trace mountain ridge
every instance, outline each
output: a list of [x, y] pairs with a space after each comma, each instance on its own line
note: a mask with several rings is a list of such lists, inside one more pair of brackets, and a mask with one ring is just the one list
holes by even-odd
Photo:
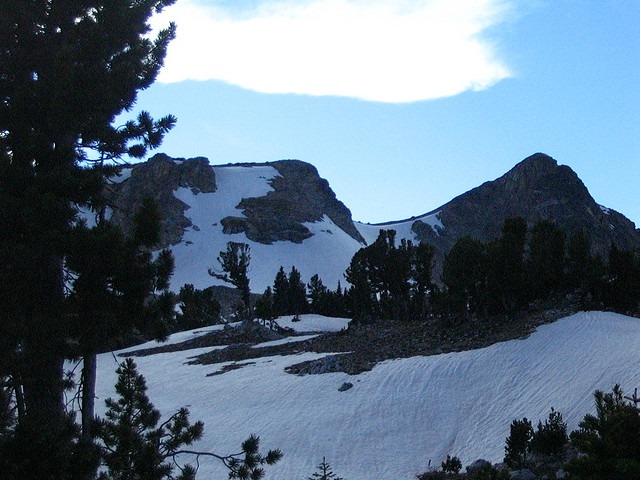
[[305, 282], [316, 273], [332, 288], [344, 280], [343, 273], [357, 250], [375, 240], [381, 229], [396, 229], [398, 239], [429, 242], [437, 249], [434, 279], [438, 280], [443, 257], [460, 237], [468, 235], [486, 243], [499, 236], [505, 219], [518, 216], [525, 218], [530, 226], [541, 220], [551, 220], [570, 234], [582, 230], [590, 235], [595, 253], [605, 257], [612, 243], [625, 250], [640, 250], [640, 234], [633, 223], [621, 214], [598, 204], [574, 171], [546, 154], [537, 153], [524, 159], [499, 178], [486, 182], [458, 196], [436, 209], [405, 220], [368, 224], [353, 221], [350, 210], [336, 196], [327, 180], [321, 177], [314, 165], [298, 160], [280, 160], [272, 162], [233, 164], [212, 166], [206, 158], [175, 159], [160, 153], [144, 163], [125, 168], [110, 188], [114, 210], [113, 219], [126, 227], [131, 214], [145, 195], [154, 197], [161, 208], [163, 245], [173, 250], [176, 257], [176, 289], [186, 281], [202, 288], [219, 283], [206, 273], [228, 241], [249, 243], [253, 253], [252, 291], [259, 292], [271, 284], [280, 265], [287, 270], [294, 266], [300, 269]]

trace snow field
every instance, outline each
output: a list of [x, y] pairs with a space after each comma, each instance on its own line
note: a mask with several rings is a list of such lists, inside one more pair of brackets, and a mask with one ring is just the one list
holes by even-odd
[[[256, 362], [221, 375], [207, 376], [225, 365], [185, 365], [190, 358], [209, 348], [135, 358], [141, 372], [146, 377], [152, 402], [167, 416], [182, 406], [190, 407], [192, 420], [205, 421], [205, 436], [194, 448], [224, 454], [238, 451], [240, 443], [252, 433], [260, 435], [262, 449], [279, 448], [284, 452], [283, 461], [267, 469], [267, 479], [305, 479], [325, 455], [335, 473], [349, 480], [408, 480], [431, 464], [437, 467], [447, 454], [458, 455], [465, 466], [480, 457], [501, 462], [511, 420], [527, 416], [534, 424], [546, 418], [552, 406], [561, 412], [572, 430], [586, 413], [593, 411], [593, 390], [609, 390], [617, 382], [628, 392], [640, 384], [639, 360], [640, 320], [609, 313], [586, 311], [541, 327], [527, 339], [515, 340], [472, 351], [385, 361], [370, 371], [353, 377], [343, 373], [297, 376], [284, 373], [284, 367], [324, 356], [312, 353], [252, 359], [240, 363]], [[103, 408], [105, 398], [113, 395], [116, 363], [110, 353], [99, 356], [98, 408]], [[202, 458], [198, 478], [226, 478], [226, 470], [216, 461]], [[338, 388], [347, 380], [354, 387], [341, 393]]]

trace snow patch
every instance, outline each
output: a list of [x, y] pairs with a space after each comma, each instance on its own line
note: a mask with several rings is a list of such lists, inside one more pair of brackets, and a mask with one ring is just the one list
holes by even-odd
[[[640, 320], [610, 313], [583, 312], [542, 327], [527, 338], [501, 343], [479, 350], [385, 361], [371, 371], [355, 376], [340, 373], [300, 376], [286, 374], [283, 369], [295, 363], [321, 358], [327, 354], [310, 353], [252, 359], [253, 363], [221, 375], [207, 376], [222, 365], [185, 365], [195, 351], [174, 352], [136, 358], [140, 371], [147, 379], [150, 398], [165, 417], [186, 405], [191, 409], [191, 419], [205, 421], [205, 436], [193, 448], [222, 454], [235, 452], [242, 441], [252, 433], [260, 435], [263, 449], [280, 448], [284, 453], [283, 461], [267, 469], [267, 478], [307, 478], [324, 455], [339, 475], [352, 480], [388, 480], [409, 479], [426, 470], [429, 460], [435, 466], [449, 454], [459, 456], [465, 466], [479, 457], [501, 462], [511, 420], [527, 416], [534, 424], [547, 417], [551, 407], [561, 412], [572, 430], [586, 413], [593, 412], [593, 392], [597, 389], [608, 391], [619, 382], [625, 391], [632, 391], [640, 382], [637, 366], [640, 361]], [[116, 362], [110, 353], [98, 357], [98, 414], [104, 414], [104, 399], [114, 394]], [[222, 478], [228, 474], [218, 461], [201, 458], [199, 478]], [[345, 381], [354, 385], [347, 394], [337, 391]]]
[[109, 178], [109, 182], [114, 184], [118, 184], [123, 182], [127, 180], [131, 177], [133, 171], [133, 167], [131, 166], [126, 166], [128, 167], [123, 167], [120, 171], [118, 175]]

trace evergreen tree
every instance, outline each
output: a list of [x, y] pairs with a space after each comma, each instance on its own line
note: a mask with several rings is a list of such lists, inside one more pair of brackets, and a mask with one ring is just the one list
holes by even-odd
[[571, 442], [582, 455], [569, 463], [567, 469], [577, 480], [612, 480], [640, 478], [640, 412], [634, 402], [626, 399], [620, 386], [616, 384], [611, 393], [605, 393], [599, 390], [594, 393], [596, 410], [595, 414], [587, 414], [579, 425], [579, 429], [570, 434]]
[[[138, 372], [134, 359], [128, 358], [117, 368], [118, 380], [116, 384], [117, 400], [110, 398], [106, 400], [107, 410], [106, 419], [98, 421], [96, 426], [97, 434], [103, 445], [104, 451], [104, 462], [107, 472], [100, 475], [101, 480], [158, 480], [170, 478], [173, 468], [171, 461], [183, 445], [189, 445], [201, 438], [204, 426], [202, 422], [190, 423], [188, 410], [184, 407], [158, 427], [161, 414], [152, 404], [146, 394], [147, 388], [145, 378]], [[187, 467], [177, 479], [187, 480], [195, 478], [193, 468]]]
[[638, 311], [640, 299], [640, 256], [632, 251], [619, 250], [615, 245], [611, 246], [609, 257], [608, 277], [607, 288], [605, 294], [605, 304], [622, 313], [634, 313]]
[[289, 309], [288, 314], [292, 314], [297, 315], [306, 313], [308, 309], [306, 285], [302, 281], [300, 272], [293, 265], [289, 274], [288, 281]]
[[173, 331], [178, 331], [187, 330], [220, 323], [220, 314], [221, 308], [220, 304], [214, 297], [213, 291], [209, 289], [200, 290], [195, 288], [192, 284], [185, 284], [180, 290], [178, 297], [179, 312], [177, 313]]
[[289, 292], [289, 280], [286, 274], [283, 266], [281, 266], [275, 277], [273, 288], [273, 304], [274, 314], [277, 316], [287, 315], [290, 311], [290, 306], [289, 301], [290, 297]]
[[481, 294], [485, 277], [486, 261], [486, 252], [484, 244], [465, 235], [459, 239], [445, 256], [443, 264], [442, 282], [446, 287], [446, 308], [453, 313], [479, 313], [481, 306]]
[[65, 269], [70, 279], [67, 283], [71, 289], [66, 301], [67, 335], [75, 341], [76, 348], [68, 350], [67, 356], [83, 358], [82, 381], [82, 420], [83, 434], [87, 440], [91, 437], [90, 427], [93, 420], [96, 374], [96, 352], [116, 348], [129, 341], [132, 335], [141, 335], [145, 338], [164, 339], [169, 331], [169, 326], [173, 318], [173, 295], [168, 291], [169, 279], [173, 271], [173, 258], [168, 250], [162, 250], [154, 260], [149, 249], [159, 241], [159, 226], [154, 203], [146, 201], [134, 219], [134, 230], [130, 238], [125, 237], [121, 229], [107, 221], [103, 221], [93, 228], [87, 228], [82, 222], [75, 226], [69, 234], [70, 248], [66, 258]]
[[220, 273], [213, 269], [209, 269], [209, 274], [214, 277], [231, 284], [235, 286], [240, 293], [242, 303], [240, 312], [242, 320], [249, 320], [251, 316], [250, 281], [248, 275], [248, 271], [251, 258], [249, 245], [244, 243], [232, 242], [228, 242], [226, 251], [221, 251], [217, 259], [223, 273]]
[[530, 293], [533, 298], [543, 299], [554, 293], [560, 293], [564, 289], [565, 279], [565, 269], [566, 237], [565, 233], [550, 221], [540, 221], [531, 230], [529, 245], [529, 255], [527, 267], [527, 277], [530, 282]]
[[516, 469], [521, 469], [526, 467], [528, 458], [531, 448], [531, 441], [533, 434], [533, 429], [531, 423], [526, 417], [521, 420], [514, 420], [510, 427], [510, 435], [506, 438], [505, 449], [505, 453], [504, 462], [510, 467]]
[[[600, 258], [593, 255], [591, 249], [591, 242], [589, 237], [586, 232], [581, 230], [576, 232], [570, 237], [567, 248], [567, 282], [570, 290], [576, 290], [581, 294], [584, 301], [590, 300], [591, 303], [601, 301], [604, 288], [605, 266]], [[587, 304], [585, 307], [591, 306]]]
[[151, 38], [148, 19], [174, 0], [123, 0], [108, 2], [81, 0], [28, 2], [13, 0], [1, 0], [0, 5], [0, 99], [0, 270], [0, 307], [4, 316], [0, 357], [17, 359], [10, 367], [14, 379], [19, 379], [24, 393], [25, 415], [20, 421], [17, 443], [33, 437], [46, 438], [45, 450], [32, 449], [30, 472], [43, 478], [64, 478], [64, 473], [49, 470], [49, 461], [65, 449], [54, 439], [65, 431], [63, 364], [69, 340], [66, 322], [66, 285], [63, 273], [71, 229], [77, 218], [77, 205], [99, 205], [106, 178], [116, 171], [107, 163], [129, 156], [142, 159], [148, 149], [157, 147], [176, 120], [171, 116], [155, 121], [144, 112], [121, 128], [112, 125], [116, 116], [134, 106], [138, 92], [152, 84], [161, 66], [169, 43], [175, 34], [173, 25]]
[[226, 457], [220, 457], [216, 455], [216, 457], [221, 458], [229, 470], [229, 478], [240, 480], [260, 480], [264, 478], [265, 472], [264, 465], [273, 465], [279, 461], [283, 455], [281, 451], [277, 449], [268, 451], [264, 456], [259, 450], [260, 438], [252, 434], [249, 438], [242, 443], [242, 453], [238, 455], [233, 455]]
[[427, 317], [427, 309], [431, 294], [436, 290], [436, 286], [433, 281], [432, 276], [435, 254], [435, 248], [431, 245], [423, 242], [414, 246], [410, 245], [409, 255], [411, 258], [411, 315], [416, 319], [423, 319]]
[[441, 463], [441, 467], [443, 472], [448, 473], [458, 474], [462, 468], [462, 464], [460, 459], [456, 456], [451, 457], [450, 455], [447, 455], [446, 460]]
[[523, 218], [519, 217], [505, 220], [501, 237], [487, 245], [487, 287], [486, 291], [487, 297], [486, 306], [489, 313], [512, 313], [518, 310], [525, 302], [527, 293], [525, 284], [524, 259], [527, 231], [527, 225]]
[[274, 311], [274, 307], [273, 303], [274, 301], [272, 292], [271, 287], [267, 287], [261, 297], [256, 300], [255, 305], [255, 313], [256, 317], [265, 320], [272, 320], [276, 318]]
[[399, 246], [395, 245], [395, 230], [381, 230], [375, 242], [367, 247], [361, 249], [354, 255], [344, 276], [352, 285], [349, 293], [352, 303], [354, 320], [359, 321], [378, 318], [407, 320], [412, 317], [420, 318], [426, 315], [427, 296], [434, 288], [431, 278], [431, 271], [433, 264], [434, 248], [426, 244], [415, 245], [410, 241], [402, 240]]
[[311, 278], [307, 286], [309, 305], [310, 313], [325, 314], [328, 304], [328, 289], [323, 283], [318, 274], [314, 274]]
[[350, 264], [345, 273], [345, 278], [351, 285], [348, 295], [350, 302], [351, 311], [354, 322], [367, 323], [372, 320], [375, 314], [377, 303], [377, 299], [376, 292], [370, 278], [370, 271], [369, 252], [365, 247], [356, 252], [352, 258]]
[[317, 471], [312, 474], [307, 480], [344, 480], [343, 478], [336, 475], [332, 470], [330, 464], [326, 460], [324, 456], [321, 464], [317, 466]]
[[533, 433], [531, 441], [531, 451], [534, 453], [559, 457], [562, 455], [564, 447], [568, 442], [569, 438], [567, 434], [567, 425], [563, 420], [562, 414], [552, 408], [547, 420], [543, 423], [539, 421], [536, 431]]

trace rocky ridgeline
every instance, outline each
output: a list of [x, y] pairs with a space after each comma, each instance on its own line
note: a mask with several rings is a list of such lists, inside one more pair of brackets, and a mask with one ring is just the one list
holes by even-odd
[[[237, 206], [244, 216], [229, 216], [222, 219], [212, 218], [212, 222], [220, 221], [226, 234], [231, 234], [243, 232], [253, 241], [265, 244], [281, 241], [299, 243], [313, 235], [303, 223], [320, 221], [326, 215], [341, 229], [356, 240], [364, 245], [364, 240], [354, 225], [349, 209], [336, 198], [327, 181], [319, 176], [316, 168], [307, 163], [296, 160], [282, 160], [260, 164], [242, 164], [246, 166], [272, 166], [280, 173], [268, 182], [273, 189], [265, 197], [243, 198]], [[130, 175], [125, 179], [109, 185], [108, 195], [114, 211], [112, 219], [127, 231], [131, 228], [131, 219], [145, 197], [152, 197], [160, 209], [162, 220], [161, 226], [163, 247], [179, 243], [185, 230], [193, 225], [184, 213], [189, 207], [174, 196], [174, 191], [180, 187], [190, 188], [196, 193], [211, 193], [216, 191], [216, 179], [214, 170], [206, 158], [177, 159], [159, 153], [144, 163], [136, 164], [123, 170], [123, 175]]]
[[597, 204], [575, 172], [567, 166], [558, 165], [557, 161], [545, 154], [537, 153], [525, 159], [500, 178], [485, 183], [457, 197], [433, 212], [439, 212], [439, 217], [445, 228], [436, 232], [429, 226], [418, 220], [413, 224], [413, 230], [418, 238], [435, 246], [442, 255], [448, 251], [458, 238], [468, 235], [485, 243], [500, 236], [505, 219], [517, 217], [524, 217], [530, 227], [542, 220], [550, 220], [567, 232], [585, 231], [590, 236], [595, 253], [606, 256], [612, 243], [625, 250], [640, 249], [640, 234], [633, 223], [618, 212], [604, 208]]
[[[437, 249], [433, 278], [438, 281], [444, 256], [458, 239], [466, 235], [486, 243], [500, 236], [506, 218], [524, 217], [530, 227], [542, 220], [550, 220], [570, 235], [578, 231], [586, 231], [592, 242], [594, 253], [606, 256], [612, 243], [622, 250], [640, 250], [640, 233], [632, 222], [619, 213], [601, 206], [592, 198], [584, 184], [570, 167], [561, 165], [545, 154], [538, 153], [525, 159], [500, 178], [488, 182], [459, 196], [435, 210], [443, 227], [433, 227], [421, 219], [431, 213], [415, 218], [411, 226], [416, 240], [431, 243]], [[260, 164], [241, 164], [246, 167], [271, 166], [279, 172], [268, 183], [272, 189], [265, 196], [241, 199], [236, 207], [239, 214], [217, 219], [212, 211], [212, 223], [220, 223], [227, 234], [245, 233], [248, 239], [267, 245], [283, 241], [301, 243], [313, 235], [305, 223], [320, 221], [325, 216], [364, 247], [366, 243], [353, 221], [349, 209], [337, 199], [327, 180], [321, 178], [313, 165], [297, 160], [282, 160]], [[132, 215], [146, 196], [153, 197], [160, 208], [162, 217], [162, 246], [175, 245], [182, 240], [183, 232], [193, 225], [184, 213], [189, 207], [173, 195], [178, 187], [190, 188], [195, 192], [216, 192], [216, 179], [214, 170], [206, 158], [174, 159], [160, 153], [148, 161], [124, 170], [128, 177], [111, 185], [109, 194], [113, 209], [113, 219], [127, 230], [131, 225]], [[380, 224], [380, 228], [395, 228], [391, 224]], [[274, 274], [279, 265], [274, 265]]]
[[327, 180], [320, 177], [316, 168], [310, 164], [296, 160], [282, 160], [263, 164], [274, 167], [280, 174], [268, 182], [274, 190], [261, 197], [243, 199], [238, 206], [245, 217], [231, 216], [223, 219], [224, 232], [229, 234], [243, 232], [253, 241], [265, 244], [270, 244], [276, 241], [288, 241], [299, 243], [313, 235], [303, 223], [320, 221], [325, 214], [340, 228], [363, 245], [365, 242], [353, 223], [350, 211], [342, 202], [338, 201]]
[[161, 215], [161, 243], [163, 247], [176, 244], [181, 241], [184, 230], [192, 225], [190, 220], [183, 215], [188, 206], [174, 196], [174, 191], [181, 187], [191, 188], [195, 193], [210, 193], [216, 191], [216, 183], [215, 174], [207, 159], [202, 157], [187, 159], [175, 159], [159, 153], [146, 162], [138, 164], [123, 170], [122, 175], [131, 174], [125, 180], [108, 186], [108, 197], [113, 209], [112, 220], [123, 227], [127, 231], [131, 230], [133, 216], [146, 197], [154, 198]]

